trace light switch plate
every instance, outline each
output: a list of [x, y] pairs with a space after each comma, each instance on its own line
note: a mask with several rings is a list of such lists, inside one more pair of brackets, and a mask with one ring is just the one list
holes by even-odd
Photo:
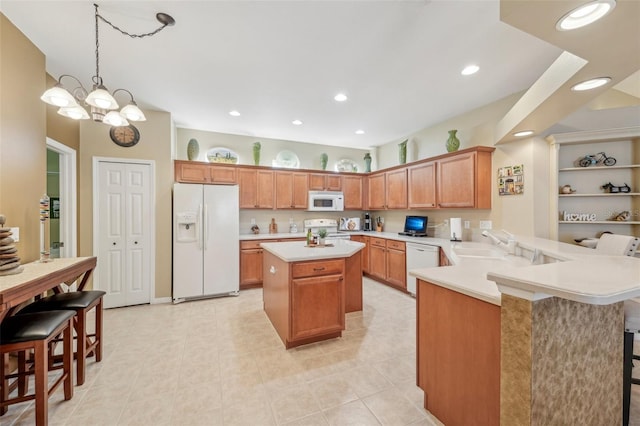
[[10, 228], [12, 233], [11, 237], [14, 241], [15, 242], [19, 242], [19, 227], [14, 227]]
[[464, 228], [466, 229], [470, 229], [470, 221], [464, 221]]
[[488, 230], [492, 229], [492, 221], [489, 220], [483, 221], [482, 220], [478, 223], [480, 223], [480, 229], [486, 229]]

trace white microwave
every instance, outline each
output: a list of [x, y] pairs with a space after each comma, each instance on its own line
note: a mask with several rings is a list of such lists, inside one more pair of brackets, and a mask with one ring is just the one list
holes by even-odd
[[308, 196], [308, 211], [344, 211], [344, 196], [342, 192], [336, 191], [309, 191]]

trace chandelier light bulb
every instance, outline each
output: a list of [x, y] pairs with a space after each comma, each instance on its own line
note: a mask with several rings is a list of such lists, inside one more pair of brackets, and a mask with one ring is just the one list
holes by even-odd
[[46, 103], [54, 106], [63, 107], [67, 107], [76, 104], [74, 97], [65, 89], [61, 85], [57, 85], [47, 90], [43, 95], [39, 98]]
[[105, 124], [116, 127], [125, 126], [129, 125], [129, 123], [125, 117], [116, 111], [109, 111], [104, 117], [102, 121]]
[[118, 104], [114, 97], [108, 92], [104, 86], [101, 86], [90, 92], [85, 101], [90, 105], [94, 106], [98, 108], [113, 110], [119, 108]]
[[89, 116], [86, 110], [77, 104], [72, 106], [66, 107], [62, 107], [58, 109], [57, 113], [63, 116], [76, 120], [85, 119], [89, 119]]
[[120, 114], [124, 116], [127, 120], [132, 121], [146, 121], [146, 118], [143, 112], [137, 106], [135, 103], [130, 103], [121, 109]]

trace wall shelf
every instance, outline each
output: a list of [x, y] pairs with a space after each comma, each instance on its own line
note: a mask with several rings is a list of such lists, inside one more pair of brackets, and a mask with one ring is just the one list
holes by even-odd
[[[597, 238], [602, 232], [607, 231], [629, 235], [640, 236], [640, 126], [626, 128], [566, 133], [547, 137], [550, 147], [550, 176], [549, 183], [551, 189], [549, 207], [550, 238], [573, 244], [575, 239], [590, 237]], [[611, 166], [599, 165], [587, 167], [576, 167], [577, 161], [586, 155], [603, 152], [623, 163]], [[572, 213], [589, 212], [601, 220], [591, 221], [565, 221], [562, 212]], [[604, 193], [600, 187], [608, 182], [618, 186], [627, 184], [632, 192]], [[631, 214], [628, 221], [602, 220], [623, 211], [627, 211]], [[577, 192], [570, 194], [559, 193], [559, 188], [568, 185]]]

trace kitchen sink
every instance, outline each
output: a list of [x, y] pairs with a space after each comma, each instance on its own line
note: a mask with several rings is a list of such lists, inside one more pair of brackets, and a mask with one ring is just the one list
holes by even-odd
[[500, 249], [480, 244], [472, 246], [466, 244], [463, 246], [453, 246], [452, 249], [455, 254], [459, 257], [480, 258], [502, 259], [506, 257], [506, 252]]

